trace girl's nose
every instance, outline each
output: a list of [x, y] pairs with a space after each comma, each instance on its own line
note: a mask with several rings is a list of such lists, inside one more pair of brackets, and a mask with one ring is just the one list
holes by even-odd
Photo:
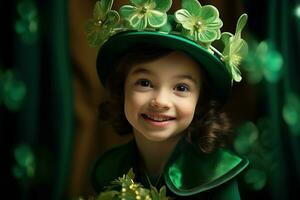
[[158, 92], [151, 101], [150, 104], [150, 106], [157, 110], [168, 110], [170, 107], [170, 98], [163, 92]]

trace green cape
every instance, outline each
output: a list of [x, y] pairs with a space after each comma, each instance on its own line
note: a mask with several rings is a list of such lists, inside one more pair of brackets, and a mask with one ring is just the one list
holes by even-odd
[[[239, 174], [248, 164], [248, 160], [242, 158], [230, 151], [225, 149], [220, 149], [211, 154], [206, 154], [199, 152], [195, 146], [184, 139], [180, 140], [167, 163], [164, 169], [164, 183], [170, 191], [179, 196], [189, 196], [213, 189], [231, 180]], [[92, 173], [92, 182], [95, 188], [98, 192], [104, 189], [102, 188], [108, 185], [118, 177], [122, 176], [128, 172], [130, 168], [134, 169], [137, 167], [138, 153], [136, 145], [134, 141], [132, 141], [127, 144], [114, 148], [100, 157], [95, 164]]]

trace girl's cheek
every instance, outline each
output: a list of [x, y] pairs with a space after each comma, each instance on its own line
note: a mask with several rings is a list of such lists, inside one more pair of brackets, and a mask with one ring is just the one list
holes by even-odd
[[133, 107], [135, 109], [139, 109], [147, 104], [149, 97], [143, 93], [135, 92], [131, 92], [127, 94], [126, 100], [128, 104], [129, 105]]
[[193, 118], [195, 112], [197, 101], [194, 99], [190, 99], [190, 101], [183, 101], [178, 103], [180, 114], [182, 117], [187, 118]]
[[181, 115], [186, 118], [193, 118], [195, 109], [193, 107], [189, 106], [185, 107], [184, 106], [181, 110]]
[[136, 93], [138, 94], [133, 94], [132, 99], [133, 97], [133, 100], [136, 104], [137, 105], [140, 107], [146, 107], [150, 101], [151, 99], [151, 95], [149, 94], [144, 94], [146, 93], [140, 94], [142, 93]]

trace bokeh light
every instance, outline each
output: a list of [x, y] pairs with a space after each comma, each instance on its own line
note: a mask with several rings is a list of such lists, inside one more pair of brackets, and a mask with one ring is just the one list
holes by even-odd
[[33, 178], [35, 174], [36, 169], [36, 164], [35, 157], [32, 150], [28, 145], [22, 144], [15, 148], [14, 155], [16, 161], [16, 165], [14, 165], [13, 169], [13, 173], [16, 178], [19, 179], [24, 179]]
[[249, 53], [242, 68], [247, 72], [247, 81], [252, 84], [256, 84], [263, 80], [263, 78], [269, 82], [273, 83], [277, 82], [280, 78], [282, 74], [283, 58], [281, 54], [277, 51], [272, 43], [265, 41], [263, 41], [258, 44], [254, 41], [251, 41], [249, 47]]
[[15, 74], [13, 71], [9, 70], [4, 71], [0, 69], [0, 105], [2, 103], [1, 102], [6, 106], [8, 110], [12, 111], [16, 111], [20, 109], [23, 104], [26, 94], [26, 87], [23, 81], [17, 79]]
[[253, 168], [247, 171], [244, 177], [245, 182], [254, 190], [261, 190], [266, 184], [267, 180], [267, 176], [265, 172], [261, 170]]
[[300, 97], [293, 93], [289, 93], [286, 98], [286, 101], [284, 107], [283, 105], [283, 110], [282, 112], [284, 121], [286, 122], [290, 129], [292, 133], [296, 135], [300, 135]]
[[237, 132], [237, 136], [234, 142], [234, 147], [237, 152], [241, 154], [245, 154], [251, 151], [252, 146], [257, 139], [258, 137], [258, 130], [254, 123], [250, 122], [245, 122], [245, 123], [241, 125]]
[[15, 29], [16, 33], [20, 36], [20, 38], [24, 43], [31, 44], [37, 41], [38, 35], [39, 23], [37, 9], [33, 2], [31, 1], [21, 1], [17, 6], [17, 10], [19, 15], [19, 19], [16, 21], [15, 25]]
[[296, 17], [298, 17], [300, 20], [300, 5], [297, 5], [295, 9], [295, 13]]
[[249, 160], [250, 164], [247, 171], [244, 175], [244, 181], [250, 189], [255, 191], [263, 189], [266, 185], [268, 178], [268, 176], [274, 172], [277, 166], [277, 162], [275, 158], [274, 159], [274, 154], [276, 147], [270, 139], [272, 137], [272, 131], [270, 131], [270, 119], [266, 117], [262, 117], [255, 123], [247, 121], [237, 128], [236, 132], [236, 136], [234, 141], [234, 145], [235, 151], [244, 156]]

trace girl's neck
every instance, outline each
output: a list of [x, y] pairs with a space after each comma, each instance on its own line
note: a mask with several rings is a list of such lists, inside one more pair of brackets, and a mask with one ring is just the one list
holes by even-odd
[[155, 176], [160, 176], [169, 157], [178, 142], [182, 136], [181, 134], [175, 137], [173, 137], [165, 141], [161, 141], [159, 142], [147, 140], [141, 133], [134, 133], [134, 135], [136, 142], [141, 158], [141, 167], [145, 169], [148, 174], [148, 175]]

